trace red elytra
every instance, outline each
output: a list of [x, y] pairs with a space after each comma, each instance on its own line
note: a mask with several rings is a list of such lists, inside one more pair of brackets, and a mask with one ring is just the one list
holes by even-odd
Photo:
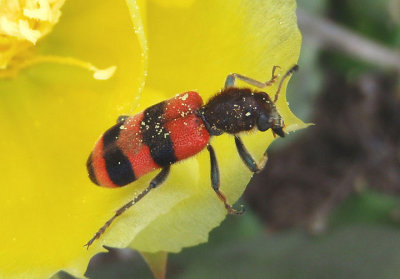
[[[202, 107], [203, 102], [198, 92], [187, 92], [157, 104], [142, 112], [132, 116], [126, 117], [108, 130], [98, 141], [88, 161], [88, 169], [93, 182], [101, 186], [113, 188], [126, 185], [146, 174], [165, 165], [158, 157], [164, 156], [168, 164], [191, 157], [205, 148], [209, 140], [209, 135], [200, 118], [193, 113]], [[143, 138], [143, 131], [149, 130], [154, 129], [153, 138]], [[161, 150], [160, 146], [167, 145], [173, 143], [168, 150]], [[111, 138], [104, 143], [104, 137]], [[115, 155], [117, 150], [122, 154]]]

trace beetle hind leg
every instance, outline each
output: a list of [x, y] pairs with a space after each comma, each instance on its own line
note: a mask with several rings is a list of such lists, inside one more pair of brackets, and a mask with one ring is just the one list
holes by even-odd
[[159, 186], [165, 181], [168, 176], [170, 170], [170, 166], [167, 166], [162, 169], [151, 181], [148, 187], [145, 189], [137, 196], [132, 200], [127, 203], [118, 209], [115, 213], [95, 234], [84, 246], [86, 246], [88, 250], [89, 248], [95, 240], [100, 238], [100, 237], [117, 217], [124, 213], [125, 211], [138, 202], [145, 196], [153, 189]]

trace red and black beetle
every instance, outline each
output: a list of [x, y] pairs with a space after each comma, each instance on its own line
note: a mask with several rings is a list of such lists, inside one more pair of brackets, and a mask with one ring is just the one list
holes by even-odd
[[85, 246], [89, 247], [109, 227], [113, 220], [145, 196], [149, 192], [163, 183], [169, 174], [170, 166], [176, 162], [186, 159], [198, 153], [207, 147], [210, 155], [211, 167], [211, 183], [213, 189], [230, 214], [241, 214], [244, 210], [236, 210], [228, 203], [224, 194], [219, 190], [220, 178], [217, 161], [214, 150], [210, 143], [211, 136], [217, 136], [226, 133], [234, 135], [237, 150], [245, 165], [254, 173], [260, 171], [264, 166], [267, 160], [266, 152], [260, 162], [256, 162], [246, 149], [239, 135], [242, 132], [253, 130], [266, 131], [270, 128], [274, 134], [284, 137], [284, 122], [275, 105], [284, 80], [299, 68], [296, 64], [282, 77], [273, 101], [267, 93], [245, 88], [235, 87], [235, 80], [239, 79], [255, 87], [264, 88], [274, 83], [278, 77], [275, 73], [278, 66], [273, 66], [271, 79], [264, 83], [238, 74], [231, 74], [227, 76], [224, 89], [213, 97], [204, 106], [202, 98], [195, 92], [188, 92], [177, 95], [173, 98], [151, 106], [142, 112], [132, 116], [120, 116], [116, 124], [104, 133], [97, 142], [87, 162], [87, 168], [89, 176], [93, 183], [106, 187], [119, 187], [129, 184], [145, 174], [157, 169], [162, 169], [150, 183], [148, 187], [135, 198], [117, 210], [113, 217], [106, 222]]

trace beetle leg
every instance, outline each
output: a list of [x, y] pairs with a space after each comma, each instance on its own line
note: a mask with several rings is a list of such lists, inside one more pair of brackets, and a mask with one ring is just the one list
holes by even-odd
[[117, 119], [116, 123], [124, 122], [129, 116], [130, 115], [120, 115]]
[[160, 185], [164, 182], [168, 175], [170, 170], [170, 166], [167, 166], [162, 169], [151, 181], [148, 187], [132, 200], [127, 203], [121, 207], [115, 212], [114, 216], [107, 221], [95, 234], [84, 246], [87, 246], [87, 249], [89, 249], [90, 245], [103, 234], [106, 230], [116, 218], [125, 212], [125, 211], [138, 202], [152, 190]]
[[217, 161], [214, 150], [210, 144], [208, 144], [207, 147], [208, 150], [210, 155], [211, 167], [211, 181], [213, 190], [215, 191], [219, 199], [223, 202], [225, 207], [229, 214], [236, 215], [240, 215], [244, 213], [244, 210], [243, 205], [239, 211], [235, 209], [230, 205], [227, 202], [226, 196], [219, 190], [220, 182], [219, 168], [218, 167]]
[[280, 66], [273, 66], [271, 79], [265, 82], [261, 82], [245, 76], [235, 73], [229, 74], [226, 79], [225, 84], [225, 88], [227, 88], [235, 86], [235, 79], [239, 79], [251, 85], [259, 88], [263, 88], [267, 87], [271, 85], [275, 82], [278, 77], [277, 73], [275, 75], [276, 69], [280, 68]]
[[285, 80], [287, 78], [299, 69], [299, 66], [296, 64], [290, 68], [281, 79], [280, 84], [279, 82], [278, 88], [275, 94], [274, 101], [274, 103], [276, 103], [279, 97], [279, 96], [283, 83]]
[[237, 149], [238, 152], [242, 160], [249, 170], [253, 172], [253, 173], [257, 173], [262, 170], [265, 166], [268, 159], [267, 153], [266, 150], [261, 160], [257, 163], [252, 156], [248, 151], [244, 145], [240, 137], [239, 136], [235, 136], [235, 142]]

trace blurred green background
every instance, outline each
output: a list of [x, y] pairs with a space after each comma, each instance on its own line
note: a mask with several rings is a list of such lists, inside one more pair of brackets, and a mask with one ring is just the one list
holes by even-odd
[[[167, 278], [396, 278], [400, 278], [400, 92], [399, 82], [400, 60], [400, 0], [298, 0], [299, 25], [304, 37], [300, 61], [300, 71], [292, 78], [288, 91], [288, 98], [294, 113], [307, 122], [312, 122], [316, 125], [274, 143], [266, 169], [252, 180], [241, 202], [249, 209], [243, 217], [229, 216], [222, 225], [211, 232], [209, 243], [186, 249], [178, 254], [169, 254]], [[139, 254], [129, 250], [112, 250], [94, 257], [87, 271], [87, 277], [95, 279], [110, 278], [152, 278], [151, 273]], [[72, 278], [68, 274], [58, 273], [59, 278]]]

